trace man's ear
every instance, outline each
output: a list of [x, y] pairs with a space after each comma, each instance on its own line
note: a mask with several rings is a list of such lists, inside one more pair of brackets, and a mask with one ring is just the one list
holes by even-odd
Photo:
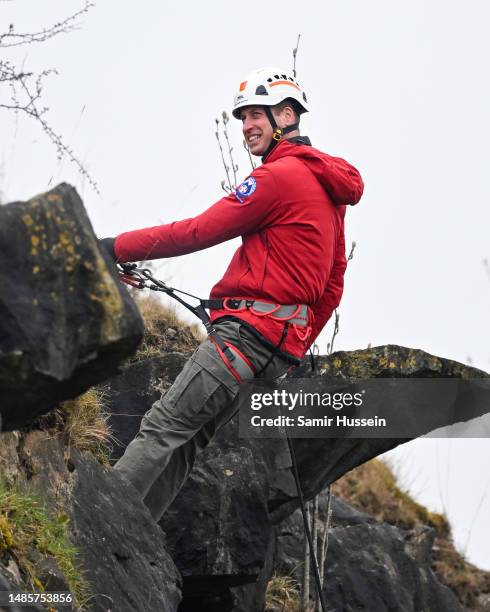
[[295, 113], [292, 107], [290, 106], [285, 106], [284, 111], [284, 115], [288, 125], [292, 124], [296, 122], [296, 118]]
[[279, 118], [280, 122], [280, 127], [285, 127], [293, 124], [297, 122], [296, 114], [292, 106], [287, 104], [278, 112], [273, 109], [273, 113], [277, 121]]

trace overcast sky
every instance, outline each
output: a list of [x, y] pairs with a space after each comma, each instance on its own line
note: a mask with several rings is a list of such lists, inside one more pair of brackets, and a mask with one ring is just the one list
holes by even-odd
[[[348, 270], [336, 348], [346, 350], [391, 343], [418, 348], [490, 371], [490, 272], [483, 260], [489, 259], [490, 195], [488, 176], [490, 137], [488, 63], [490, 52], [488, 29], [490, 13], [487, 1], [412, 0], [408, 2], [347, 0], [296, 3], [289, 0], [232, 4], [223, 1], [166, 3], [126, 3], [103, 0], [82, 17], [77, 30], [40, 44], [4, 52], [2, 56], [23, 64], [26, 71], [55, 67], [59, 74], [48, 77], [43, 96], [49, 110], [46, 117], [83, 162], [100, 188], [100, 197], [68, 160], [57, 161], [56, 152], [34, 121], [0, 111], [1, 190], [7, 200], [26, 199], [64, 180], [78, 187], [97, 233], [102, 236], [193, 216], [220, 198], [223, 172], [216, 144], [214, 118], [224, 110], [230, 111], [236, 88], [250, 70], [267, 65], [292, 66], [292, 52], [298, 32], [302, 34], [297, 62], [298, 78], [308, 94], [311, 110], [301, 127], [318, 148], [347, 159], [361, 170], [366, 186], [363, 200], [347, 214], [347, 239], [358, 244]], [[459, 546], [476, 563], [490, 570], [490, 551], [487, 522], [490, 513], [488, 440], [417, 440], [390, 454], [405, 485], [432, 509], [447, 511]], [[192, 293], [205, 296], [223, 273], [238, 241], [163, 263], [159, 274]], [[1, 31], [13, 23], [17, 32], [39, 30], [78, 10], [84, 2], [71, 0], [14, 0], [0, 3]], [[243, 149], [239, 123], [232, 119], [230, 127], [242, 178], [251, 171]], [[331, 333], [331, 324], [319, 339], [323, 353]]]

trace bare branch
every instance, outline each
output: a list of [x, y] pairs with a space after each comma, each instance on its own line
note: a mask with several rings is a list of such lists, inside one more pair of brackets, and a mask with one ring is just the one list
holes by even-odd
[[[236, 184], [234, 184], [233, 186], [230, 177], [230, 168], [227, 163], [225, 159], [224, 151], [221, 143], [220, 132], [220, 121], [217, 119], [215, 119], [216, 126], [216, 130], [215, 134], [218, 144], [220, 151], [222, 161], [225, 171], [227, 180], [227, 184], [225, 187], [225, 181], [222, 181], [221, 185], [224, 190], [228, 193], [230, 193], [236, 189]], [[224, 117], [227, 116], [225, 112], [223, 112], [223, 122], [225, 126], [225, 122]], [[227, 134], [226, 136], [227, 142], [228, 140]], [[233, 158], [231, 162], [233, 166]], [[236, 183], [236, 178], [235, 179], [235, 183]], [[229, 147], [229, 141], [228, 144]], [[236, 172], [236, 170], [233, 171]]]
[[[319, 565], [320, 573], [320, 582], [324, 587], [325, 567], [328, 548], [329, 529], [332, 512], [332, 504], [331, 506], [332, 496], [331, 485], [328, 485], [327, 490], [327, 494], [326, 515], [322, 537], [322, 542], [320, 550], [320, 561]], [[319, 598], [317, 593], [315, 605], [315, 612], [321, 612], [321, 607]]]
[[351, 250], [347, 259], [347, 261], [349, 261], [353, 259], [354, 253], [356, 246], [356, 241], [353, 241], [351, 246]]
[[[17, 115], [21, 113], [38, 122], [44, 132], [55, 147], [59, 161], [65, 156], [76, 165], [81, 175], [85, 177], [96, 193], [100, 194], [96, 183], [89, 174], [85, 167], [75, 155], [72, 149], [63, 142], [61, 135], [52, 128], [45, 116], [49, 109], [41, 103], [44, 81], [50, 75], [58, 73], [55, 69], [44, 70], [38, 74], [20, 69], [8, 60], [0, 60], [0, 109], [12, 111]], [[76, 26], [76, 20], [95, 5], [90, 0], [86, 0], [83, 8], [64, 20], [38, 32], [22, 34], [14, 33], [14, 24], [10, 25], [7, 32], [0, 34], [0, 47], [13, 47], [38, 42], [43, 42], [61, 33], [72, 31]]]
[[297, 74], [296, 73], [296, 60], [301, 34], [298, 34], [298, 36], [296, 46], [293, 50], [293, 75], [296, 79]]
[[17, 71], [16, 67], [8, 61], [0, 60], [0, 85], [5, 84], [10, 92], [10, 97], [4, 103], [0, 98], [0, 109], [11, 110], [17, 114], [21, 112], [38, 122], [44, 132], [55, 146], [59, 161], [65, 156], [76, 165], [80, 174], [86, 178], [94, 190], [100, 195], [97, 185], [83, 165], [75, 155], [72, 149], [63, 142], [61, 135], [56, 132], [46, 120], [45, 115], [49, 109], [40, 105], [44, 80], [47, 76], [58, 73], [53, 69], [45, 70], [36, 75], [30, 72]]
[[226, 185], [224, 180], [222, 180], [221, 183], [221, 188], [228, 194], [232, 193], [233, 190], [229, 187]]
[[336, 308], [334, 312], [335, 317], [334, 324], [334, 328], [331, 341], [327, 345], [327, 353], [328, 355], [332, 354], [333, 350], [334, 342], [336, 337], [339, 332], [339, 323], [340, 315], [337, 310]]
[[14, 31], [14, 25], [10, 24], [8, 31], [0, 35], [0, 47], [6, 48], [39, 42], [44, 42], [61, 33], [67, 33], [77, 29], [76, 20], [96, 4], [89, 0], [85, 0], [85, 5], [78, 11], [64, 20], [49, 27], [33, 33], [18, 33]]
[[232, 151], [233, 153], [233, 147], [231, 147], [228, 135], [227, 126], [229, 119], [228, 115], [227, 115], [226, 111], [223, 111], [222, 116], [223, 128], [223, 132], [227, 143], [228, 153], [233, 173], [234, 181], [233, 185], [235, 189], [237, 185], [237, 178], [236, 173], [238, 169], [238, 165], [234, 161]]
[[[309, 545], [308, 540], [305, 533], [304, 541], [303, 558], [303, 570], [302, 593], [302, 610], [306, 611], [309, 604], [310, 571], [310, 562]], [[308, 524], [310, 524], [310, 502], [305, 503], [306, 515], [306, 519]]]
[[243, 141], [243, 146], [245, 150], [246, 150], [253, 170], [256, 168], [256, 165], [251, 155], [250, 150], [247, 144], [245, 138]]

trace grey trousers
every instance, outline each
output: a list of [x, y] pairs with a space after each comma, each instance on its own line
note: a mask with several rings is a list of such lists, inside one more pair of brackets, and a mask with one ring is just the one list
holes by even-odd
[[[114, 468], [137, 489], [155, 520], [159, 520], [182, 487], [193, 466], [197, 454], [205, 448], [219, 429], [230, 420], [237, 410], [239, 384], [219, 355], [213, 342], [207, 338], [192, 355], [173, 384], [143, 417], [140, 430]], [[257, 373], [270, 359], [271, 351], [262, 345], [247, 328], [237, 321], [223, 321], [215, 326], [221, 337], [235, 346], [252, 362]], [[274, 356], [264, 372], [258, 378], [274, 379], [286, 372], [289, 364], [279, 356]]]

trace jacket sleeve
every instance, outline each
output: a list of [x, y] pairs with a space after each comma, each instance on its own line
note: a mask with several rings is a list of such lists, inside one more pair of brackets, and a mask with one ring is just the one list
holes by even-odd
[[183, 255], [207, 248], [247, 233], [257, 231], [265, 227], [273, 220], [279, 199], [273, 176], [268, 169], [261, 166], [233, 193], [222, 198], [201, 214], [195, 217], [167, 224], [122, 233], [116, 237], [114, 248], [116, 256], [119, 262], [138, 261]]
[[342, 295], [344, 284], [344, 275], [347, 265], [345, 252], [344, 222], [342, 218], [341, 225], [341, 229], [336, 249], [334, 261], [328, 281], [324, 292], [321, 298], [312, 307], [314, 317], [314, 321], [312, 327], [312, 332], [309, 339], [309, 345], [311, 346], [330, 318], [334, 310], [339, 306]]

